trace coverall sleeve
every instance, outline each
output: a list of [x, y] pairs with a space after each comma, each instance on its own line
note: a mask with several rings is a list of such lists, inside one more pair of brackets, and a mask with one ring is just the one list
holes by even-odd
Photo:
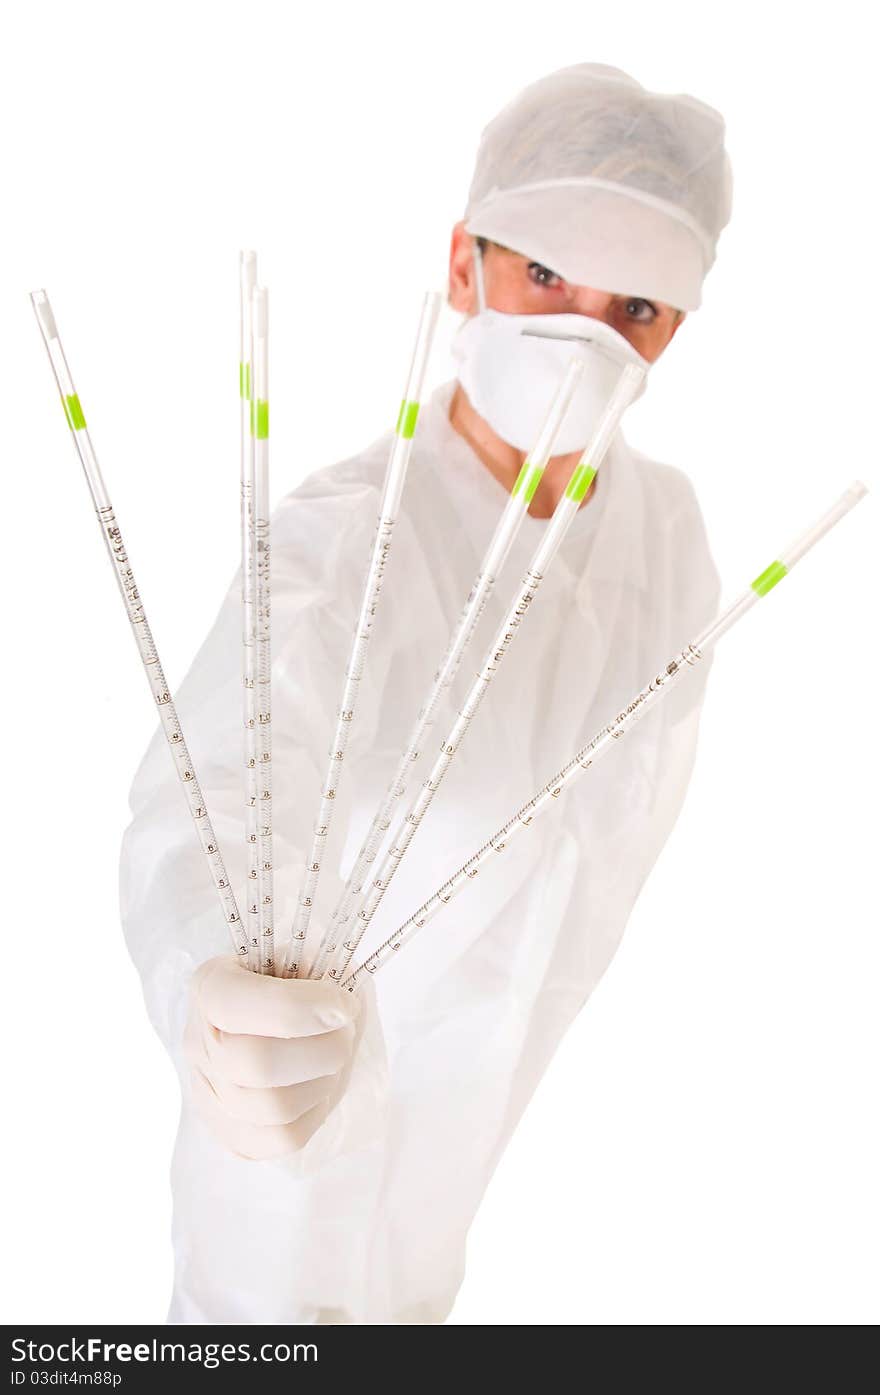
[[[614, 934], [619, 938], [638, 895], [669, 836], [681, 811], [695, 762], [699, 728], [712, 658], [711, 653], [686, 672], [660, 703], [624, 740], [643, 779], [647, 797], [639, 801], [633, 819], [620, 818], [619, 857], [610, 859], [616, 879], [618, 927]], [[660, 673], [679, 650], [694, 640], [718, 612], [720, 581], [709, 550], [705, 527], [693, 487], [685, 475], [665, 467], [674, 480], [679, 504], [670, 522], [663, 555], [668, 577], [664, 588], [669, 597], [668, 613], [654, 643], [656, 672]], [[604, 778], [614, 781], [616, 763], [613, 751], [608, 757]], [[650, 668], [639, 682], [647, 682], [651, 676]]]
[[[690, 669], [645, 722], [645, 731], [636, 730], [632, 735], [640, 740], [643, 751], [653, 751], [652, 796], [643, 833], [632, 848], [635, 874], [633, 902], [670, 834], [681, 811], [695, 763], [699, 728], [712, 660], [711, 652]], [[679, 510], [670, 531], [668, 552], [672, 577], [669, 621], [662, 652], [656, 651], [660, 668], [679, 650], [693, 641], [717, 614], [720, 597], [720, 580], [711, 556], [702, 515], [692, 486], [687, 477], [675, 471], [681, 495]]]
[[[694, 766], [700, 720], [711, 658], [702, 659], [587, 777], [572, 790], [569, 805], [548, 815], [554, 841], [552, 856], [529, 889], [523, 908], [523, 932], [535, 942], [531, 960], [535, 973], [534, 1004], [523, 1043], [516, 1083], [498, 1144], [501, 1151], [565, 1029], [601, 980], [619, 945], [636, 900], [680, 814]], [[656, 635], [656, 673], [717, 614], [720, 588], [699, 508], [690, 483], [676, 471], [681, 506], [670, 522], [662, 565], [666, 571], [661, 590], [670, 597], [665, 619]], [[549, 913], [559, 926], [554, 938], [542, 933]], [[632, 689], [650, 680], [650, 667]]]

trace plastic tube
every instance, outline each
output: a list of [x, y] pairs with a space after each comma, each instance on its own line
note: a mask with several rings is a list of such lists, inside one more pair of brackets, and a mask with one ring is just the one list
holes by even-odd
[[298, 976], [302, 968], [306, 941], [350, 731], [356, 709], [357, 697], [391, 546], [392, 535], [410, 459], [427, 363], [441, 302], [440, 295], [432, 292], [425, 297], [409, 372], [384, 480], [376, 533], [365, 579], [357, 623], [354, 634], [311, 847], [295, 916], [282, 967], [284, 976]]
[[365, 878], [380, 849], [398, 803], [402, 799], [443, 700], [459, 670], [460, 664], [516, 537], [552, 453], [553, 446], [584, 365], [575, 359], [565, 374], [534, 447], [522, 467], [488, 547], [474, 583], [383, 800], [375, 814], [346, 883], [345, 890], [331, 916], [330, 932], [323, 951], [313, 965], [309, 976], [321, 976], [351, 918], [354, 902], [362, 891]]
[[77, 453], [81, 462], [104, 539], [160, 720], [197, 832], [236, 953], [247, 958], [248, 952], [246, 933], [178, 717], [148, 623], [133, 571], [93, 448], [80, 401], [63, 350], [48, 297], [43, 289], [32, 293], [31, 298]]
[[342, 986], [353, 992], [364, 974], [376, 973], [468, 883], [478, 875], [482, 867], [509, 846], [513, 838], [556, 802], [566, 789], [607, 752], [682, 679], [737, 621], [769, 592], [820, 539], [862, 499], [868, 490], [857, 480], [843, 493], [833, 506], [758, 576], [742, 594], [690, 644], [678, 653], [647, 685], [530, 800], [526, 803], [450, 878], [382, 944], [343, 980]]
[[273, 817], [271, 632], [271, 564], [269, 461], [268, 314], [268, 292], [263, 288], [255, 288], [252, 293], [253, 397], [251, 416], [254, 468], [253, 513], [255, 584], [255, 693], [257, 788], [257, 839], [259, 966], [262, 973], [274, 973]]
[[579, 509], [624, 414], [641, 387], [645, 370], [634, 364], [625, 365], [594, 436], [578, 462], [538, 546], [509, 611], [487, 651], [481, 667], [470, 688], [453, 727], [441, 745], [440, 752], [416, 799], [398, 824], [391, 845], [334, 962], [330, 961], [325, 977], [341, 980], [407, 851], [500, 664], [509, 649]]
[[254, 501], [254, 438], [252, 434], [253, 387], [252, 299], [257, 273], [256, 253], [244, 250], [240, 255], [240, 352], [239, 371], [241, 472], [241, 567], [242, 657], [245, 789], [245, 829], [247, 880], [246, 902], [248, 939], [252, 953], [252, 968], [260, 967], [260, 890], [259, 886], [256, 667], [256, 587]]

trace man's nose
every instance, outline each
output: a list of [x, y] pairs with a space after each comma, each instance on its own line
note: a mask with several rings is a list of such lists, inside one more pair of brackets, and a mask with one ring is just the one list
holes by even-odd
[[607, 322], [609, 318], [613, 297], [610, 293], [596, 290], [585, 286], [571, 286], [568, 301], [568, 309], [570, 313], [576, 313]]

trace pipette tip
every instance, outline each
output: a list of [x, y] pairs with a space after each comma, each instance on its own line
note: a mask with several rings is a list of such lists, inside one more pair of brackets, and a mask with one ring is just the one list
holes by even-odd
[[255, 287], [252, 298], [253, 318], [253, 331], [255, 336], [261, 338], [266, 336], [268, 327], [268, 290], [264, 287]]
[[31, 301], [43, 331], [47, 339], [56, 339], [58, 335], [57, 329], [46, 291], [42, 288], [31, 292]]
[[632, 386], [633, 391], [637, 390], [642, 384], [647, 376], [647, 369], [641, 365], [633, 363], [629, 363], [625, 365], [623, 372], [623, 379]]
[[239, 258], [240, 270], [240, 281], [243, 292], [246, 298], [250, 297], [255, 287], [257, 276], [257, 257], [255, 251], [242, 250]]

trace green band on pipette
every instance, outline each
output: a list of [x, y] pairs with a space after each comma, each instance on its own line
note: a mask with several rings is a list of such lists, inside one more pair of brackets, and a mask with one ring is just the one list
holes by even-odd
[[256, 404], [256, 425], [255, 434], [257, 439], [268, 439], [269, 433], [269, 407], [268, 400], [262, 399], [257, 399]]
[[566, 498], [579, 502], [583, 500], [597, 473], [596, 469], [584, 463], [578, 465], [569, 482], [565, 492]]
[[530, 503], [542, 478], [543, 470], [535, 466], [527, 459], [523, 465], [511, 492], [513, 498], [522, 493], [526, 504]]
[[419, 402], [404, 400], [401, 404], [400, 410], [395, 429], [398, 435], [404, 439], [410, 439], [414, 436], [419, 409]]
[[80, 402], [77, 394], [73, 394], [66, 396], [63, 400], [69, 424], [74, 431], [85, 429], [86, 423]]
[[245, 399], [250, 399], [251, 395], [250, 372], [250, 363], [246, 362], [240, 362], [240, 396]]
[[761, 597], [765, 596], [788, 573], [785, 565], [778, 561], [773, 561], [751, 584], [751, 588]]

